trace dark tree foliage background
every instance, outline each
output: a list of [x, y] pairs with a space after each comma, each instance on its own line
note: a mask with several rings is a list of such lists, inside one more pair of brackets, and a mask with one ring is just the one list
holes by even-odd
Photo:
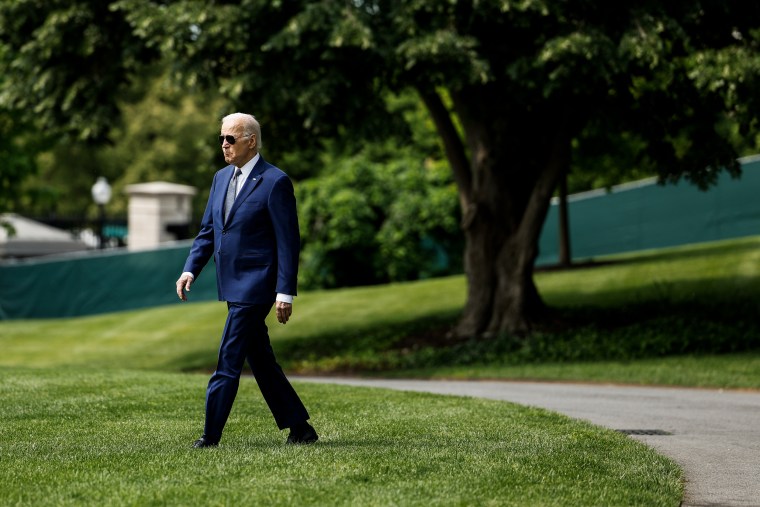
[[[411, 231], [405, 213], [379, 210], [395, 204], [372, 199], [364, 181], [383, 182], [376, 174], [397, 178], [401, 160], [420, 148], [413, 123], [389, 105], [396, 97], [415, 96], [437, 133], [437, 154], [426, 148], [410, 172], [427, 190], [406, 195], [398, 207], [422, 212], [443, 184], [426, 161], [445, 157], [456, 192], [465, 271], [468, 282], [467, 302], [456, 333], [466, 337], [530, 331], [547, 317], [532, 276], [539, 234], [554, 190], [568, 176], [579, 185], [608, 185], [619, 179], [655, 172], [664, 183], [685, 178], [706, 189], [723, 169], [738, 176], [737, 155], [757, 144], [760, 61], [760, 3], [738, 1], [600, 2], [588, 0], [495, 0], [436, 2], [421, 0], [356, 1], [244, 0], [235, 3], [194, 0], [45, 1], [7, 0], [0, 3], [0, 107], [51, 137], [48, 143], [110, 140], [118, 150], [117, 131], [135, 138], [136, 146], [164, 146], [130, 129], [125, 98], [152, 66], [161, 65], [181, 94], [169, 107], [178, 119], [186, 97], [203, 97], [198, 114], [215, 124], [222, 111], [243, 110], [255, 112], [265, 127], [265, 154], [301, 180], [317, 177], [332, 190], [327, 196], [305, 183], [302, 195], [316, 206], [307, 213], [305, 263], [345, 265], [337, 260], [356, 245], [350, 237], [362, 238], [362, 248], [382, 252], [383, 226], [395, 222], [420, 242], [439, 226]], [[374, 272], [380, 281], [403, 272], [403, 262], [384, 272], [364, 254], [362, 272]], [[332, 219], [345, 225], [346, 242], [331, 243], [329, 229], [319, 228]], [[214, 164], [199, 145], [197, 176], [175, 171], [190, 182]], [[204, 120], [179, 135], [205, 139]], [[390, 266], [393, 252], [415, 250], [392, 242], [384, 254]], [[366, 149], [370, 144], [390, 153], [390, 159]], [[334, 273], [318, 283], [342, 284]], [[326, 213], [309, 214], [317, 208], [333, 208]], [[356, 180], [351, 170], [362, 159]], [[172, 132], [158, 139], [174, 140]], [[380, 232], [370, 235], [368, 223]], [[145, 165], [160, 165], [157, 157]]]

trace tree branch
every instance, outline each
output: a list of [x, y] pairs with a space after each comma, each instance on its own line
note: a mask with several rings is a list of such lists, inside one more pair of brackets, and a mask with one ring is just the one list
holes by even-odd
[[570, 140], [567, 127], [567, 120], [563, 119], [556, 129], [548, 147], [550, 151], [543, 170], [530, 196], [520, 227], [519, 234], [529, 237], [533, 240], [537, 241], [547, 213], [552, 194], [558, 183], [559, 179], [569, 167], [570, 151]]
[[454, 179], [458, 187], [461, 209], [466, 212], [470, 199], [472, 183], [472, 173], [470, 163], [467, 157], [463, 143], [452, 121], [448, 111], [437, 92], [424, 89], [420, 86], [417, 90], [432, 118], [437, 130], [443, 141], [446, 156], [452, 169]]

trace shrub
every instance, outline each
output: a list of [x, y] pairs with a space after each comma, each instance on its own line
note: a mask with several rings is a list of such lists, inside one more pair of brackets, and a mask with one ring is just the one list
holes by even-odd
[[409, 150], [390, 147], [380, 150], [374, 145], [350, 157], [324, 161], [326, 169], [323, 175], [299, 183], [296, 188], [299, 210], [302, 244], [300, 282], [304, 289], [344, 287], [411, 280], [461, 272], [462, 237], [458, 227], [459, 215], [456, 189], [447, 166], [431, 159], [419, 159]]

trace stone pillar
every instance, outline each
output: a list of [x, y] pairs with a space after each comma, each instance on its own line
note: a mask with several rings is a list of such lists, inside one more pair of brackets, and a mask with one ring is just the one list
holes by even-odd
[[162, 243], [184, 238], [182, 232], [188, 230], [192, 215], [192, 198], [198, 190], [191, 186], [165, 182], [151, 182], [130, 185], [125, 188], [125, 192], [129, 195], [128, 216], [128, 237], [127, 242], [129, 250], [139, 250], [155, 248]]

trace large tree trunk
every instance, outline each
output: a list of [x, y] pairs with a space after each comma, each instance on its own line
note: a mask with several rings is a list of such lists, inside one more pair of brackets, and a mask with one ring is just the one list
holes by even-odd
[[533, 262], [535, 258], [535, 246], [532, 241], [516, 233], [505, 233], [502, 222], [495, 217], [480, 217], [474, 216], [471, 223], [467, 224], [464, 231], [466, 240], [465, 253], [465, 270], [468, 286], [467, 300], [464, 311], [455, 333], [460, 336], [490, 336], [505, 332], [527, 332], [543, 313], [544, 306], [533, 281]]
[[458, 186], [463, 215], [462, 226], [466, 241], [464, 261], [468, 287], [466, 306], [455, 333], [460, 336], [491, 336], [502, 333], [526, 333], [543, 318], [545, 308], [533, 280], [533, 266], [538, 253], [538, 242], [552, 194], [568, 161], [570, 139], [563, 119], [555, 114], [552, 123], [541, 124], [541, 114], [533, 109], [529, 111], [512, 108], [501, 104], [504, 92], [479, 88], [473, 93], [452, 93], [454, 106], [465, 132], [469, 157], [452, 123], [450, 115], [436, 93], [420, 93], [441, 135]]

